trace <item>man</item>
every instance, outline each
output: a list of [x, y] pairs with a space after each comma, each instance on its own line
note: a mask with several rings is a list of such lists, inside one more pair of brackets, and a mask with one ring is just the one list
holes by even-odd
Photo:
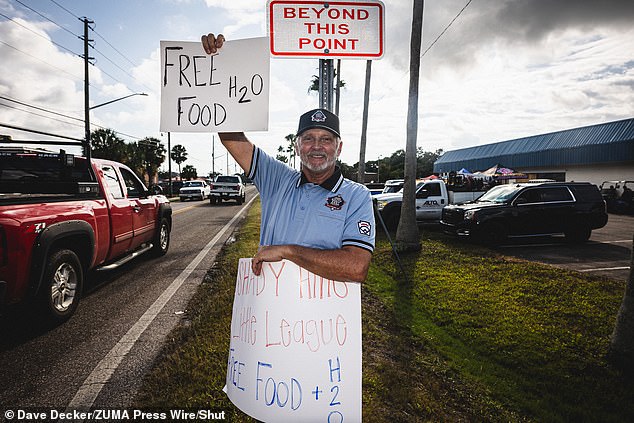
[[[374, 247], [375, 231], [373, 210], [369, 190], [362, 185], [343, 178], [336, 162], [342, 147], [339, 130], [339, 118], [325, 109], [316, 109], [303, 114], [300, 118], [297, 134], [296, 151], [301, 160], [301, 172], [296, 171], [268, 155], [249, 141], [244, 133], [219, 133], [220, 140], [237, 162], [254, 182], [260, 193], [262, 205], [262, 218], [259, 250], [252, 259], [253, 272], [259, 276], [264, 262], [271, 262], [287, 259], [315, 274], [333, 280], [362, 282], [366, 278]], [[221, 33], [216, 37], [212, 33], [202, 36], [202, 44], [207, 54], [216, 54], [226, 40]]]

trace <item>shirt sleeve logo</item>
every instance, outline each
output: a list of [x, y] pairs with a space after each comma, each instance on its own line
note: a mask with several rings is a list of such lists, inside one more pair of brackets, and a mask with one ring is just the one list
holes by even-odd
[[332, 197], [328, 197], [326, 201], [325, 206], [329, 208], [334, 211], [335, 210], [341, 210], [345, 202], [341, 195], [339, 194], [337, 195]]
[[362, 235], [367, 236], [371, 236], [371, 225], [369, 222], [365, 221], [359, 221], [358, 224], [359, 233]]

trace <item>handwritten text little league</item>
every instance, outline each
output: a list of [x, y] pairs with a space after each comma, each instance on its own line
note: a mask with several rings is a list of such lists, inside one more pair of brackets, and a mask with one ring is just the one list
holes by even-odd
[[227, 395], [244, 412], [259, 420], [281, 422], [324, 422], [361, 421], [361, 331], [360, 286], [356, 283], [347, 283], [329, 280], [313, 274], [289, 261], [265, 263], [262, 274], [258, 277], [251, 272], [250, 259], [240, 259], [238, 268], [231, 329], [231, 339], [227, 373]]

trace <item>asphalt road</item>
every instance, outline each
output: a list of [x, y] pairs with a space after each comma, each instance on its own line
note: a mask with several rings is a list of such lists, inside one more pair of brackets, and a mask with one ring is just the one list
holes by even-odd
[[634, 231], [634, 216], [610, 214], [607, 226], [593, 231], [589, 241], [582, 244], [569, 244], [561, 237], [546, 237], [542, 238], [517, 240], [496, 249], [502, 253], [533, 261], [540, 262], [612, 279], [626, 281], [629, 275]]
[[[30, 320], [27, 311], [19, 308], [10, 310], [0, 317], [0, 420], [4, 420], [6, 410], [15, 410], [19, 408], [42, 409], [54, 408], [62, 411], [68, 407], [129, 408], [144, 375], [149, 369], [172, 328], [188, 316], [186, 305], [214, 261], [218, 251], [246, 213], [238, 214], [254, 196], [255, 190], [252, 186], [247, 189], [247, 203], [242, 206], [232, 203], [211, 206], [207, 200], [173, 204], [173, 226], [169, 251], [164, 257], [157, 259], [142, 256], [113, 271], [105, 272], [91, 272], [86, 279], [86, 290], [76, 314], [68, 322], [53, 329], [43, 327]], [[225, 226], [233, 220], [231, 227]]]

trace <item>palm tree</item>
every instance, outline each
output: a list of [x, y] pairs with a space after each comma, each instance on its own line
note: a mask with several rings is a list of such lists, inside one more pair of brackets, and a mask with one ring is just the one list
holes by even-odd
[[173, 147], [171, 152], [170, 155], [171, 159], [176, 162], [179, 168], [179, 177], [181, 173], [181, 164], [187, 160], [188, 155], [184, 146], [179, 144], [178, 144]]
[[[615, 366], [629, 373], [634, 371], [634, 336], [631, 335], [634, 333], [634, 247], [631, 256], [630, 271], [629, 276], [621, 306], [618, 313], [615, 327], [612, 334], [608, 353], [608, 357]], [[634, 236], [633, 238], [633, 248], [634, 246]]]
[[291, 165], [294, 169], [295, 167], [295, 161], [296, 155], [295, 146], [296, 138], [296, 134], [288, 134], [285, 138], [289, 143], [286, 152], [289, 153], [289, 165]]
[[417, 137], [418, 113], [418, 94], [420, 62], [424, 0], [414, 0], [410, 52], [410, 70], [409, 93], [407, 124], [407, 133], [405, 167], [405, 183], [403, 189], [403, 200], [400, 218], [396, 236], [396, 249], [402, 251], [417, 251], [421, 248], [416, 218], [415, 202]]
[[154, 181], [154, 177], [157, 173], [160, 166], [165, 160], [166, 149], [161, 143], [159, 139], [152, 137], [146, 137], [138, 142], [138, 147], [143, 163], [143, 167], [148, 177], [148, 184], [152, 184]]
[[358, 167], [358, 176], [357, 181], [362, 184], [365, 183], [365, 159], [366, 151], [367, 131], [370, 88], [372, 60], [366, 60], [366, 74], [364, 96], [364, 106], [362, 122], [362, 129], [360, 143], [360, 151]]
[[92, 132], [90, 137], [92, 157], [112, 160], [124, 163], [129, 163], [129, 153], [127, 144], [117, 134], [113, 129], [99, 129]]
[[183, 169], [182, 177], [188, 180], [197, 178], [197, 170], [191, 165], [186, 165]]

